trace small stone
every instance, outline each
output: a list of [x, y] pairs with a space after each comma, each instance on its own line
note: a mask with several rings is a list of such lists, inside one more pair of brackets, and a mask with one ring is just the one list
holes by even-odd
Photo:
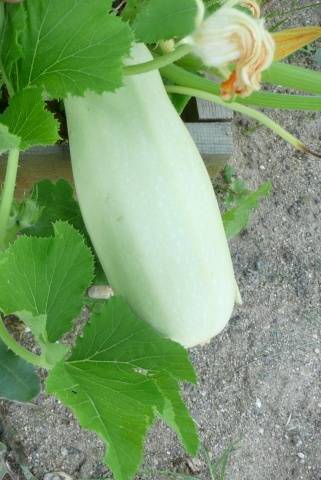
[[61, 450], [61, 454], [63, 457], [67, 457], [68, 455], [68, 449], [64, 447], [62, 447]]
[[298, 456], [302, 461], [305, 457], [304, 453], [300, 452], [296, 454], [298, 455], [296, 456]]
[[264, 429], [263, 428], [259, 428], [259, 432], [262, 436], [264, 433]]
[[43, 480], [73, 480], [71, 476], [70, 476], [64, 472], [49, 472], [51, 473], [46, 473], [43, 478]]
[[319, 354], [320, 353], [320, 349], [317, 348], [313, 351], [317, 354]]
[[261, 409], [262, 405], [261, 401], [259, 401], [261, 400], [257, 398], [256, 401], [256, 407], [259, 409]]

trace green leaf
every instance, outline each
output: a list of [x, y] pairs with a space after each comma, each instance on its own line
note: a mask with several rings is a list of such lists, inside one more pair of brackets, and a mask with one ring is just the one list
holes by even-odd
[[0, 33], [0, 61], [5, 77], [9, 79], [15, 77], [15, 73], [13, 70], [16, 62], [22, 55], [22, 48], [21, 44], [23, 32], [26, 26], [26, 16], [23, 4], [15, 5], [6, 4], [5, 7], [5, 12], [2, 30]]
[[175, 431], [188, 452], [193, 456], [197, 453], [199, 446], [199, 440], [195, 426], [191, 419], [187, 408], [179, 393], [176, 381], [171, 376], [163, 375], [156, 378], [156, 383], [165, 400], [165, 404], [162, 415], [167, 424]]
[[[64, 403], [72, 409], [83, 427], [97, 432], [108, 445], [106, 461], [113, 471], [116, 480], [128, 480], [132, 478], [141, 463], [144, 437], [155, 419], [156, 410], [171, 424], [175, 423], [191, 453], [195, 454], [198, 447], [197, 434], [192, 420], [180, 399], [178, 381], [183, 380], [195, 382], [195, 374], [184, 348], [162, 336], [134, 315], [121, 298], [113, 298], [107, 302], [101, 311], [94, 313], [85, 328], [83, 338], [79, 339], [68, 361], [58, 365], [50, 372], [47, 383], [47, 392], [55, 395]], [[170, 418], [168, 411], [168, 404], [175, 414]], [[187, 431], [192, 436], [187, 439]]]
[[170, 94], [169, 96], [178, 114], [181, 115], [184, 111], [192, 97], [185, 95]]
[[6, 250], [0, 253], [0, 309], [6, 314], [22, 311], [31, 312], [34, 316], [47, 315], [47, 334], [50, 342], [54, 342], [71, 328], [73, 319], [78, 315], [83, 304], [83, 294], [90, 284], [93, 276], [93, 257], [88, 247], [84, 244], [83, 237], [67, 223], [59, 222], [54, 225], [55, 237], [46, 238], [26, 237], [21, 237]]
[[263, 81], [269, 83], [304, 91], [310, 93], [321, 94], [321, 73], [300, 67], [284, 63], [274, 62], [268, 70], [263, 75]]
[[0, 124], [0, 154], [1, 154], [5, 153], [11, 149], [16, 148], [18, 148], [21, 140], [19, 137], [9, 132], [9, 130], [7, 126], [1, 123]]
[[259, 201], [263, 198], [269, 196], [272, 187], [270, 182], [265, 182], [267, 183], [262, 184], [258, 190], [248, 193], [248, 195], [241, 197], [238, 202], [236, 207], [228, 211], [223, 214], [223, 221], [226, 235], [230, 239], [234, 237], [239, 234], [241, 230], [245, 228], [248, 225], [251, 211], [259, 206]]
[[53, 114], [45, 110], [45, 105], [41, 95], [41, 89], [37, 88], [29, 88], [21, 91], [10, 99], [9, 106], [3, 115], [0, 116], [0, 122], [8, 126], [10, 132], [21, 138], [20, 149], [24, 150], [36, 145], [47, 145], [56, 143], [59, 139], [58, 131], [59, 127], [58, 123]]
[[129, 53], [132, 36], [129, 26], [118, 17], [114, 15], [108, 15], [108, 9], [111, 5], [111, 0], [25, 0], [24, 5], [27, 15], [27, 27], [23, 35], [22, 42], [23, 56], [18, 62], [18, 79], [20, 87], [38, 86], [46, 90], [50, 96], [62, 98], [68, 94], [81, 95], [88, 89], [100, 93], [106, 91], [112, 91], [121, 86], [122, 68], [122, 58]]
[[30, 401], [38, 395], [40, 391], [40, 382], [35, 372], [35, 368], [17, 356], [7, 348], [7, 347], [0, 339], [0, 398], [22, 402], [26, 402]]
[[[74, 192], [72, 186], [66, 180], [60, 179], [55, 183], [49, 180], [43, 180], [34, 185], [31, 196], [29, 200], [35, 204], [41, 212], [34, 222], [21, 232], [29, 236], [37, 236], [46, 237], [54, 234], [53, 224], [57, 221], [66, 221], [70, 224], [84, 236], [87, 245], [94, 251], [92, 244], [83, 220], [78, 202], [74, 198]], [[107, 281], [98, 258], [95, 255], [95, 283], [99, 278], [99, 283], [105, 284]]]
[[121, 15], [124, 21], [127, 21], [132, 22], [136, 17], [143, 7], [149, 0], [127, 0], [125, 7], [123, 10]]
[[146, 43], [154, 43], [160, 40], [166, 40], [175, 37], [182, 37], [187, 35], [193, 31], [196, 27], [197, 5], [196, 0], [149, 0], [144, 6], [138, 14], [133, 24], [133, 28], [136, 34], [137, 39]]
[[57, 220], [66, 221], [69, 223], [86, 237], [88, 236], [81, 214], [79, 204], [74, 198], [74, 192], [71, 184], [62, 178], [55, 183], [49, 180], [43, 180], [34, 185], [31, 194], [31, 198], [42, 211], [35, 223], [22, 232], [28, 235], [45, 237], [53, 235], [53, 225]]

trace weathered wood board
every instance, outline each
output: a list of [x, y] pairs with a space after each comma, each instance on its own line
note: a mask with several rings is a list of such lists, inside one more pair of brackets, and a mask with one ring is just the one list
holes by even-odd
[[[190, 132], [201, 153], [209, 172], [210, 176], [214, 177], [224, 166], [232, 154], [233, 146], [232, 131], [230, 122], [232, 118], [229, 111], [210, 103], [201, 100], [197, 102], [199, 115], [199, 120], [194, 123], [185, 123]], [[20, 163], [18, 174], [16, 193], [16, 198], [22, 198], [26, 192], [30, 191], [33, 184], [43, 179], [50, 179], [54, 181], [63, 178], [72, 182], [72, 175], [68, 145], [44, 148], [35, 148], [23, 154]], [[2, 184], [5, 176], [6, 158], [0, 156], [0, 184]]]

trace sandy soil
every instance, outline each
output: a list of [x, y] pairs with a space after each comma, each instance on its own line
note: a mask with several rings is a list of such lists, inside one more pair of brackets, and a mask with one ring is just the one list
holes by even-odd
[[[321, 480], [321, 474], [321, 232], [321, 162], [315, 158], [297, 153], [266, 129], [260, 128], [248, 135], [248, 130], [253, 124], [244, 118], [236, 117], [234, 122], [235, 150], [231, 163], [250, 186], [256, 187], [265, 180], [272, 180], [274, 193], [255, 214], [250, 227], [230, 244], [244, 305], [236, 310], [228, 328], [207, 347], [194, 349], [191, 354], [199, 375], [198, 387], [185, 387], [185, 396], [199, 427], [202, 440], [214, 460], [231, 442], [238, 441], [238, 448], [232, 457], [226, 480]], [[55, 400], [41, 396], [35, 407], [2, 403], [0, 414], [2, 418], [4, 437], [39, 480], [47, 472], [62, 470], [77, 478], [96, 478], [109, 475], [102, 464], [103, 446], [93, 434], [80, 430], [72, 415]], [[156, 425], [149, 437], [146, 449], [146, 467], [156, 469], [186, 470], [186, 457], [174, 435], [162, 425]], [[321, 152], [321, 114], [296, 112], [268, 113], [317, 151]], [[299, 14], [290, 20], [291, 25], [321, 23], [321, 7]], [[302, 64], [313, 64], [310, 56], [299, 54], [295, 60]], [[209, 478], [204, 462], [198, 464], [201, 479]], [[285, 3], [281, 1], [272, 1], [267, 4], [270, 11]], [[168, 478], [155, 473], [151, 479]]]

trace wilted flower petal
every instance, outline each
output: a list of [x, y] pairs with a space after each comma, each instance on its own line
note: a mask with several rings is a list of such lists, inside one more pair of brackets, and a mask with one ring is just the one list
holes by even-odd
[[[244, 96], [250, 95], [255, 90], [260, 89], [261, 72], [270, 66], [273, 60], [275, 44], [271, 35], [265, 28], [263, 19], [255, 18], [261, 14], [258, 4], [254, 1], [234, 0], [228, 0], [224, 5], [203, 21], [193, 34], [182, 41], [189, 44], [193, 47], [193, 53], [200, 58], [207, 67], [222, 67], [228, 64], [235, 64], [235, 69], [228, 80], [222, 84], [222, 95], [226, 98], [230, 98], [237, 94]], [[248, 14], [234, 7], [240, 5], [250, 9], [254, 16]]]

